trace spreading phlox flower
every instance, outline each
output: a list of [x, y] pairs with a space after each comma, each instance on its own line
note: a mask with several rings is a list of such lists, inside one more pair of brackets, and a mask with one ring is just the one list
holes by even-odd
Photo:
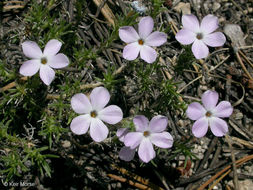
[[140, 54], [141, 59], [142, 59], [148, 63], [152, 63], [156, 60], [157, 56], [157, 55], [156, 51], [150, 46], [155, 47], [160, 46], [166, 42], [167, 40], [167, 36], [165, 33], [156, 31], [152, 32], [154, 25], [153, 19], [149, 16], [145, 17], [143, 17], [140, 21], [138, 25], [138, 34], [136, 31], [132, 26], [125, 26], [120, 28], [119, 31], [119, 35], [120, 39], [126, 43], [128, 44], [124, 47], [123, 53], [123, 57], [128, 60], [135, 60], [138, 56], [140, 52]]
[[41, 50], [37, 43], [32, 41], [25, 41], [22, 45], [23, 52], [27, 57], [31, 58], [31, 60], [25, 61], [20, 68], [20, 74], [24, 75], [25, 76], [31, 76], [35, 74], [39, 71], [40, 71], [40, 77], [43, 82], [47, 85], [51, 85], [50, 84], [53, 80], [55, 76], [55, 71], [51, 68], [57, 69], [65, 67], [69, 64], [69, 60], [68, 60], [67, 56], [61, 53], [58, 54], [59, 51], [62, 45], [62, 44], [59, 40], [51, 39], [46, 45], [43, 52]]
[[220, 137], [224, 136], [228, 131], [228, 126], [226, 122], [222, 119], [219, 118], [224, 118], [228, 117], [232, 114], [233, 110], [233, 108], [230, 103], [231, 102], [225, 101], [221, 101], [217, 106], [218, 100], [218, 92], [209, 90], [202, 94], [202, 99], [203, 107], [200, 103], [196, 102], [191, 103], [188, 107], [186, 111], [187, 116], [192, 120], [196, 120], [192, 128], [192, 132], [194, 136], [199, 138], [204, 136], [207, 132], [208, 128], [209, 125], [210, 127], [212, 132], [215, 136]]
[[123, 113], [121, 109], [116, 105], [112, 105], [105, 107], [108, 103], [110, 99], [110, 95], [107, 89], [103, 87], [97, 87], [92, 90], [90, 96], [90, 100], [85, 94], [79, 93], [73, 96], [71, 100], [71, 105], [73, 109], [76, 113], [81, 114], [81, 115], [74, 118], [71, 123], [70, 128], [72, 132], [78, 135], [85, 134], [90, 127], [90, 135], [93, 140], [97, 142], [100, 142], [107, 138], [109, 132], [107, 126], [103, 123], [105, 122], [109, 124], [115, 124], [121, 121], [123, 117]]
[[131, 150], [138, 148], [138, 153], [139, 157], [142, 161], [146, 163], [153, 159], [154, 158], [156, 154], [153, 147], [153, 144], [161, 148], [168, 148], [172, 147], [173, 143], [173, 137], [167, 132], [165, 132], [168, 123], [168, 119], [166, 117], [159, 115], [152, 118], [150, 122], [149, 121], [146, 117], [142, 115], [137, 115], [133, 120], [135, 126], [136, 132], [130, 132], [125, 135], [124, 139], [124, 143], [126, 147], [130, 147]]
[[[130, 161], [134, 158], [135, 154], [136, 148], [132, 149], [130, 147], [124, 146], [123, 146], [120, 151], [119, 154], [119, 158], [125, 161]], [[128, 134], [129, 130], [126, 128], [121, 128], [119, 129], [118, 129], [116, 134], [120, 141], [123, 142], [124, 142], [124, 139], [127, 134]]]
[[182, 17], [182, 21], [183, 27], [176, 35], [176, 40], [180, 42], [180, 43], [184, 45], [188, 45], [193, 43], [192, 47], [192, 51], [195, 57], [198, 59], [206, 58], [208, 56], [209, 52], [207, 45], [213, 47], [218, 47], [223, 46], [226, 40], [226, 39], [223, 33], [219, 32], [214, 32], [218, 27], [218, 18], [215, 16], [209, 14], [209, 15], [205, 16], [201, 22], [200, 25], [196, 16], [194, 15], [183, 15]]

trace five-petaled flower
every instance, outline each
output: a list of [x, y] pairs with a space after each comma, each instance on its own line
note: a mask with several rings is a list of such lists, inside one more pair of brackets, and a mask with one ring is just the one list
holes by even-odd
[[180, 43], [184, 45], [188, 45], [193, 43], [192, 47], [192, 51], [195, 57], [198, 59], [206, 58], [208, 56], [209, 52], [207, 45], [213, 47], [218, 47], [224, 45], [226, 39], [223, 33], [219, 32], [214, 32], [218, 27], [218, 18], [215, 16], [208, 14], [210, 15], [205, 16], [200, 25], [196, 16], [194, 15], [184, 15], [182, 16], [182, 20], [183, 28], [176, 34], [176, 38]]
[[228, 117], [233, 113], [233, 108], [230, 103], [231, 102], [225, 101], [221, 101], [217, 106], [218, 100], [218, 93], [215, 91], [207, 90], [202, 96], [202, 102], [204, 106], [204, 107], [199, 103], [195, 102], [191, 103], [188, 107], [186, 111], [187, 116], [192, 120], [196, 120], [192, 128], [192, 132], [194, 136], [199, 138], [204, 136], [207, 132], [208, 128], [208, 126], [210, 126], [212, 133], [216, 136], [221, 137], [225, 135], [228, 131], [228, 126], [226, 122], [222, 119], [219, 118], [223, 118]]
[[90, 95], [90, 101], [87, 96], [81, 93], [74, 95], [71, 100], [71, 106], [75, 112], [82, 115], [75, 117], [72, 121], [70, 127], [72, 132], [78, 135], [86, 134], [90, 126], [90, 135], [93, 140], [97, 142], [103, 141], [108, 135], [108, 130], [107, 126], [103, 122], [103, 121], [109, 124], [115, 124], [121, 121], [123, 117], [122, 111], [119, 107], [115, 105], [111, 105], [107, 107], [105, 107], [108, 103], [110, 99], [110, 95], [107, 89], [103, 87], [97, 87], [93, 89]]
[[25, 61], [20, 68], [20, 74], [24, 75], [25, 76], [31, 76], [35, 74], [40, 70], [40, 77], [43, 82], [47, 85], [51, 85], [50, 84], [53, 80], [55, 76], [55, 71], [51, 68], [57, 69], [65, 67], [69, 64], [69, 60], [68, 60], [67, 56], [61, 53], [57, 54], [59, 51], [62, 45], [63, 44], [59, 41], [54, 39], [51, 39], [46, 45], [42, 54], [41, 48], [36, 44], [38, 43], [31, 41], [25, 41], [22, 45], [23, 52], [27, 57], [31, 58], [31, 60]]
[[120, 28], [119, 31], [119, 35], [120, 39], [126, 43], [128, 44], [124, 47], [123, 53], [123, 57], [128, 60], [135, 60], [138, 56], [140, 52], [140, 57], [148, 63], [153, 63], [156, 59], [157, 55], [156, 51], [152, 48], [149, 46], [151, 46], [155, 47], [160, 46], [166, 42], [167, 40], [167, 36], [165, 33], [156, 31], [152, 33], [151, 33], [153, 29], [154, 25], [153, 19], [150, 16], [144, 17], [139, 21], [138, 28], [139, 35], [136, 31], [132, 26], [125, 26]]
[[168, 119], [166, 117], [159, 115], [152, 118], [150, 122], [148, 120], [145, 116], [141, 115], [137, 115], [133, 120], [136, 130], [136, 132], [130, 132], [125, 135], [124, 139], [124, 143], [126, 147], [128, 147], [133, 150], [134, 148], [135, 150], [138, 146], [138, 154], [140, 158], [143, 162], [148, 162], [154, 158], [156, 154], [155, 152], [152, 144], [153, 144], [161, 148], [168, 148], [172, 147], [173, 141], [173, 137], [167, 132], [165, 132], [168, 123]]

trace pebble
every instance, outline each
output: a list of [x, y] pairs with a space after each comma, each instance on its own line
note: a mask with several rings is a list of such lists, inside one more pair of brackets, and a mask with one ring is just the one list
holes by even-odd
[[62, 143], [62, 147], [65, 148], [69, 148], [71, 146], [71, 142], [67, 140], [65, 140], [60, 143]]
[[214, 2], [213, 5], [213, 10], [214, 12], [218, 10], [221, 6], [220, 3], [216, 2]]

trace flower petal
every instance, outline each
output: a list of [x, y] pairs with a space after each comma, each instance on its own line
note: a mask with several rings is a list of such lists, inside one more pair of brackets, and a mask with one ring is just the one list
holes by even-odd
[[73, 109], [76, 113], [83, 114], [88, 114], [92, 111], [92, 107], [89, 100], [86, 95], [85, 95], [81, 93], [77, 93], [79, 94], [75, 94], [71, 99], [71, 105]]
[[136, 148], [140, 143], [143, 137], [143, 133], [139, 132], [130, 132], [125, 136], [124, 140], [124, 144], [132, 149]]
[[186, 29], [191, 30], [189, 31], [195, 32], [195, 33], [200, 31], [199, 22], [196, 16], [191, 14], [187, 14], [182, 16], [182, 20], [183, 28]]
[[117, 130], [116, 135], [122, 143], [123, 142], [124, 142], [125, 135], [129, 132], [128, 128], [121, 128]]
[[61, 53], [60, 53], [56, 55], [51, 57], [49, 63], [50, 67], [57, 69], [65, 67], [69, 64], [69, 60], [67, 56]]
[[144, 132], [148, 127], [149, 120], [144, 116], [142, 115], [138, 115], [134, 117], [133, 122], [135, 126], [136, 131], [139, 132]]
[[51, 85], [50, 84], [53, 80], [55, 76], [55, 73], [53, 69], [46, 65], [41, 65], [40, 70], [40, 77], [43, 82], [47, 85]]
[[199, 103], [198, 102], [195, 102], [191, 103], [188, 107], [186, 111], [187, 117], [191, 119], [192, 120], [196, 120], [204, 116], [206, 112], [206, 111], [203, 106]]
[[195, 57], [198, 59], [206, 58], [207, 57], [209, 53], [209, 49], [208, 48], [203, 42], [203, 41], [196, 39], [193, 44], [192, 47], [192, 51]]
[[123, 50], [123, 58], [124, 58], [130, 61], [134, 60], [138, 57], [140, 50], [141, 47], [140, 46], [138, 43], [139, 42], [135, 42], [131, 43], [125, 46]]
[[207, 132], [208, 128], [208, 119], [205, 118], [207, 117], [203, 117], [201, 118], [194, 122], [196, 123], [193, 124], [192, 131], [193, 135], [198, 138], [200, 138], [204, 136]]
[[168, 122], [168, 121], [167, 117], [160, 115], [153, 117], [150, 122], [149, 124], [149, 128], [152, 133], [158, 133], [164, 131], [166, 129]]
[[145, 44], [149, 46], [160, 46], [166, 42], [167, 40], [167, 35], [165, 33], [156, 31], [156, 32], [151, 33], [145, 40]]
[[51, 56], [56, 55], [59, 51], [62, 45], [63, 44], [59, 41], [55, 39], [51, 39], [53, 40], [48, 41], [44, 49], [43, 54], [47, 56]]
[[218, 93], [215, 91], [207, 90], [204, 94], [203, 92], [201, 99], [202, 97], [202, 102], [206, 110], [211, 111], [217, 104], [218, 100], [219, 96], [218, 98]]
[[19, 72], [21, 72], [19, 73], [25, 76], [31, 76], [37, 73], [40, 68], [41, 65], [39, 60], [35, 59], [31, 60], [29, 60], [24, 62], [20, 68]]
[[182, 29], [178, 32], [177, 33], [175, 37], [177, 41], [184, 45], [188, 45], [192, 43], [196, 40], [196, 34], [190, 30], [186, 29]]
[[125, 27], [120, 27], [119, 31], [119, 35], [120, 39], [126, 43], [138, 42], [136, 41], [140, 38], [135, 29], [131, 26], [123, 26]]
[[23, 52], [25, 55], [26, 56], [30, 58], [37, 59], [38, 59], [42, 56], [42, 52], [40, 48], [36, 42], [30, 41], [26, 41], [22, 43], [22, 48]]
[[154, 158], [156, 154], [153, 148], [153, 146], [149, 139], [147, 138], [146, 138], [142, 140], [140, 145], [139, 147], [138, 154], [141, 160], [146, 163], [153, 159]]
[[121, 121], [123, 117], [123, 113], [121, 109], [117, 106], [115, 105], [111, 105], [107, 107], [98, 112], [98, 118], [107, 123], [111, 124], [115, 124]]
[[201, 32], [202, 30], [205, 34], [209, 34], [216, 30], [218, 27], [218, 18], [215, 16], [210, 14], [206, 16], [202, 19], [200, 26]]
[[144, 45], [141, 47], [140, 53], [140, 57], [145, 61], [148, 63], [153, 63], [156, 59], [157, 55], [156, 51], [152, 48], [148, 46]]
[[215, 136], [220, 137], [224, 136], [228, 131], [228, 127], [227, 123], [223, 120], [217, 117], [212, 117], [212, 119], [210, 119], [210, 127], [212, 132]]
[[169, 134], [171, 133], [165, 132], [161, 132], [163, 133], [154, 133], [150, 135], [150, 141], [155, 145], [161, 148], [168, 148], [172, 147], [173, 143], [173, 137]]
[[212, 110], [213, 116], [218, 117], [228, 117], [232, 114], [233, 110], [233, 107], [232, 107], [230, 102], [226, 101], [222, 101]]
[[103, 87], [97, 87], [93, 89], [90, 95], [90, 97], [92, 108], [96, 110], [97, 112], [103, 109], [108, 103], [110, 99], [110, 95], [107, 89]]
[[87, 113], [86, 115], [82, 115], [75, 117], [72, 121], [70, 125], [70, 128], [72, 132], [78, 135], [81, 135], [86, 133], [90, 125], [91, 120], [89, 115]]
[[152, 31], [154, 26], [154, 24], [153, 19], [149, 16], [145, 17], [143, 17], [140, 21], [138, 25], [138, 28], [139, 34], [142, 39], [146, 39], [146, 36], [147, 38]]
[[129, 147], [123, 146], [125, 147], [122, 147], [119, 153], [119, 156], [121, 160], [127, 161], [127, 162], [132, 160], [134, 158], [135, 152], [137, 150], [133, 149], [130, 149]]
[[109, 131], [106, 125], [99, 119], [92, 119], [91, 122], [90, 131], [90, 135], [93, 140], [97, 142], [100, 142], [107, 138]]
[[205, 35], [204, 40], [203, 38], [204, 43], [205, 43], [209, 46], [214, 47], [218, 47], [223, 46], [226, 41], [226, 38], [224, 34], [220, 32], [216, 32], [214, 33]]

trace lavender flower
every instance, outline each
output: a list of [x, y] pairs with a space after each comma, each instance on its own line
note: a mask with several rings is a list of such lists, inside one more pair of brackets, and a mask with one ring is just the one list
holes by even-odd
[[51, 85], [50, 84], [53, 80], [55, 76], [55, 71], [51, 68], [57, 69], [65, 67], [69, 64], [69, 62], [68, 57], [61, 53], [57, 54], [61, 48], [62, 44], [60, 41], [53, 39], [47, 43], [43, 52], [43, 54], [41, 50], [37, 43], [32, 41], [25, 41], [22, 45], [23, 52], [27, 57], [31, 58], [31, 60], [25, 61], [20, 68], [20, 74], [24, 75], [25, 76], [31, 76], [35, 74], [39, 71], [40, 71], [40, 77], [43, 82], [47, 85]]
[[139, 115], [140, 116], [136, 116], [133, 120], [134, 123], [136, 128], [136, 132], [130, 132], [125, 135], [124, 139], [124, 143], [126, 147], [128, 147], [133, 150], [134, 148], [135, 150], [138, 146], [138, 154], [140, 158], [143, 162], [148, 162], [154, 158], [156, 154], [153, 147], [153, 144], [161, 148], [168, 148], [172, 147], [173, 141], [173, 139], [169, 132], [165, 132], [165, 131], [168, 121], [169, 120], [165, 117], [160, 115], [153, 117], [151, 121], [149, 122], [147, 118], [145, 116]]
[[184, 45], [188, 45], [193, 43], [192, 47], [192, 51], [195, 57], [198, 59], [206, 58], [208, 56], [209, 52], [207, 45], [212, 47], [216, 47], [223, 46], [226, 40], [226, 39], [223, 33], [219, 32], [214, 32], [218, 27], [218, 18], [215, 16], [208, 14], [210, 15], [205, 16], [200, 25], [196, 16], [194, 15], [183, 15], [182, 20], [183, 28], [176, 34], [176, 38], [180, 43]]
[[221, 101], [217, 106], [218, 98], [218, 93], [215, 91], [207, 90], [202, 96], [202, 102], [204, 106], [204, 107], [199, 103], [195, 102], [191, 103], [188, 107], [186, 111], [187, 116], [192, 120], [196, 120], [192, 128], [192, 132], [194, 136], [199, 138], [204, 136], [207, 132], [208, 128], [209, 125], [210, 127], [212, 132], [215, 136], [220, 137], [225, 135], [228, 131], [228, 126], [226, 122], [219, 118], [223, 118], [228, 117], [232, 114], [233, 110], [232, 106], [231, 106], [230, 102], [226, 101]]
[[155, 47], [160, 46], [166, 42], [167, 40], [167, 36], [165, 33], [156, 31], [152, 33], [151, 33], [153, 29], [154, 25], [153, 19], [149, 16], [145, 17], [143, 17], [140, 21], [138, 27], [139, 35], [136, 31], [132, 26], [125, 26], [120, 28], [119, 31], [119, 35], [120, 39], [126, 43], [128, 43], [124, 48], [123, 53], [123, 57], [128, 60], [134, 60], [138, 57], [139, 53], [140, 53], [141, 60], [142, 59], [148, 63], [153, 63], [156, 59], [157, 55], [156, 51], [152, 48], [149, 46], [153, 46]]
[[93, 140], [97, 142], [103, 141], [108, 135], [108, 128], [103, 122], [110, 124], [115, 124], [121, 121], [123, 117], [122, 111], [119, 107], [115, 105], [111, 105], [107, 107], [105, 107], [108, 103], [110, 99], [110, 95], [107, 89], [103, 87], [98, 87], [93, 89], [90, 95], [90, 101], [87, 96], [81, 93], [74, 95], [71, 100], [71, 105], [73, 109], [76, 113], [83, 114], [76, 117], [72, 120], [70, 127], [72, 132], [78, 135], [86, 134], [90, 126], [90, 135]]

